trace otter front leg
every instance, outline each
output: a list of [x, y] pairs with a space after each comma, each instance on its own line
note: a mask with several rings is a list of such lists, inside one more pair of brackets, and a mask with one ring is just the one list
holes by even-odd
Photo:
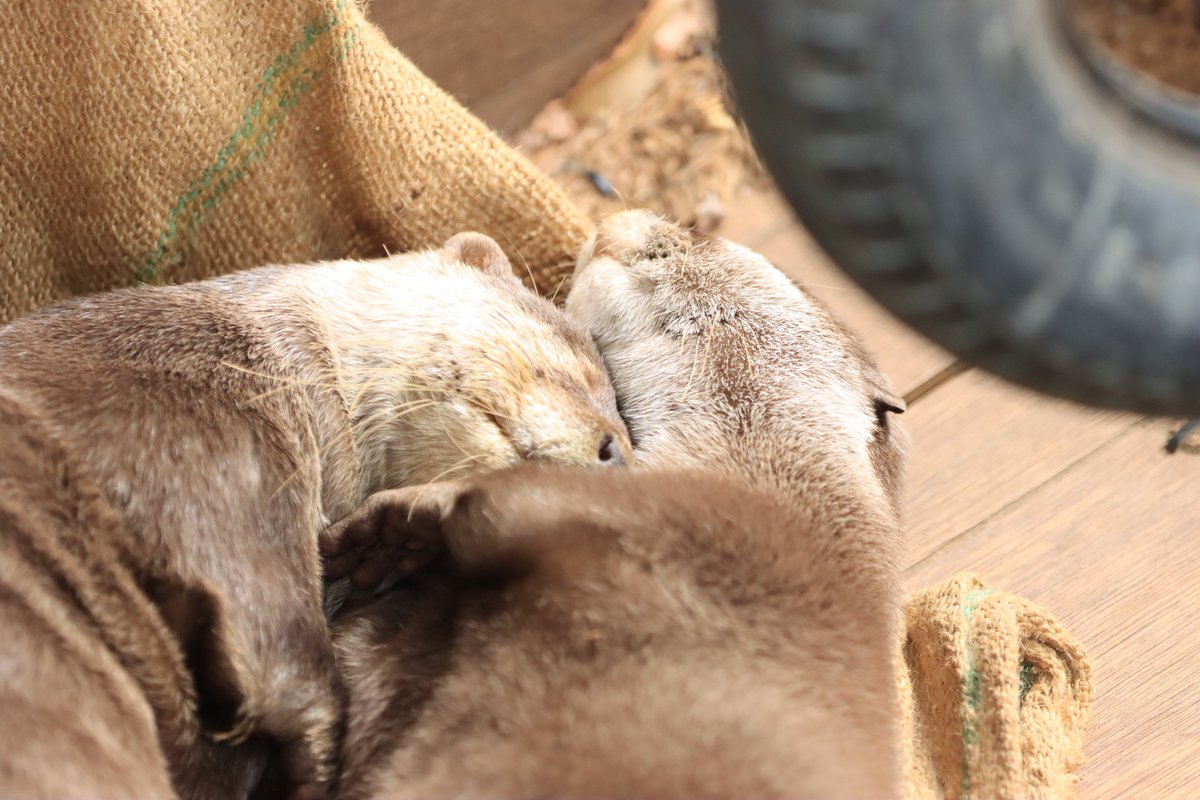
[[281, 635], [266, 648], [252, 655], [244, 665], [243, 701], [233, 725], [226, 730], [214, 731], [213, 740], [235, 743], [252, 735], [266, 736], [276, 743], [279, 772], [291, 800], [313, 800], [329, 796], [335, 776], [335, 760], [339, 745], [345, 698], [332, 650], [332, 645], [318, 598], [314, 598], [302, 609], [289, 609], [289, 619], [282, 623]]
[[348, 517], [330, 526], [319, 536], [319, 549], [325, 561], [325, 580], [336, 581], [347, 578], [359, 589], [370, 589], [378, 586], [393, 574], [407, 575], [428, 564], [440, 550], [442, 542], [442, 522], [450, 512], [462, 489], [462, 483], [449, 481], [402, 489], [382, 491], [371, 496]]

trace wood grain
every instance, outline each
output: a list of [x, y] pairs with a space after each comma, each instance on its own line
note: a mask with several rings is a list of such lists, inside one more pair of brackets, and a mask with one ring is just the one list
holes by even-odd
[[1098, 411], [1046, 397], [1008, 383], [977, 370], [970, 370], [935, 390], [912, 407], [902, 420], [911, 434], [906, 536], [909, 564], [920, 560], [944, 543], [988, 519], [1130, 428], [1139, 418], [1134, 415]]
[[[1200, 607], [1200, 512], [1194, 499], [1200, 490], [1200, 452], [1165, 455], [1162, 448], [1173, 428], [1169, 422], [1089, 409], [1045, 397], [972, 369], [936, 387], [912, 406], [904, 419], [912, 435], [908, 514], [909, 589], [931, 585], [961, 571], [978, 571], [989, 584], [1041, 603], [1083, 642], [1093, 662], [1097, 691], [1080, 796], [1087, 799], [1193, 797], [1200, 785], [1200, 634], [1189, 624], [1193, 608]], [[904, 391], [952, 365], [952, 357], [904, 328], [844, 277], [769, 193], [735, 205], [720, 233], [763, 252], [831, 305], [873, 348], [896, 385]]]
[[514, 4], [488, 0], [374, 0], [367, 14], [388, 36], [391, 42], [436, 82], [467, 105], [476, 114], [504, 134], [512, 133], [527, 123], [546, 102], [562, 95], [591, 65], [611, 51], [645, 4], [645, 0], [523, 0]]
[[756, 249], [772, 236], [791, 226], [797, 226], [792, 210], [779, 193], [772, 188], [758, 188], [743, 185], [728, 204], [727, 216], [715, 233], [720, 236], [741, 244], [751, 249]]
[[[1041, 603], [1082, 641], [1094, 664], [1096, 696], [1080, 793], [1085, 799], [1195, 797], [1200, 779], [1200, 633], [1193, 622], [1200, 603], [1200, 521], [1195, 498], [1200, 479], [1200, 454], [1165, 455], [1163, 445], [1172, 428], [1166, 421], [1141, 421], [1075, 462], [1020, 500], [914, 565], [907, 574], [910, 589], [928, 585], [963, 570], [977, 571], [988, 584]], [[1032, 469], [1039, 459], [1026, 457], [1016, 461]]]

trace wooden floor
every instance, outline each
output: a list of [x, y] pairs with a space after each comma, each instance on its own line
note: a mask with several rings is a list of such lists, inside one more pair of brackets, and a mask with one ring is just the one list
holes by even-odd
[[1084, 799], [1200, 797], [1200, 632], [1191, 624], [1200, 604], [1200, 447], [1167, 456], [1163, 448], [1175, 421], [1090, 410], [1040, 396], [960, 365], [948, 354], [905, 328], [834, 269], [774, 193], [743, 190], [720, 233], [762, 252], [825, 300], [867, 341], [898, 390], [909, 398], [909, 411], [902, 419], [912, 434], [907, 512], [907, 584], [914, 590], [963, 571], [974, 571], [995, 588], [1018, 594], [1043, 605], [1082, 641], [1094, 665], [1096, 694], [1080, 791]]

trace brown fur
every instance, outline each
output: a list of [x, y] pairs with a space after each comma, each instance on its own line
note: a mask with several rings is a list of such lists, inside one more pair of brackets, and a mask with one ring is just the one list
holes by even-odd
[[[568, 307], [592, 330], [611, 371], [640, 459], [655, 468], [590, 474], [544, 468], [393, 492], [376, 535], [386, 541], [441, 538], [447, 552], [438, 565], [395, 594], [338, 622], [334, 635], [350, 699], [342, 785], [348, 798], [508, 797], [813, 798], [894, 796], [899, 777], [891, 655], [899, 628], [899, 498], [903, 439], [888, 416], [901, 407], [859, 344], [822, 308], [757, 255], [719, 240], [703, 240], [646, 214], [626, 214], [607, 221], [581, 257]], [[361, 530], [361, 520], [332, 534]]]
[[[0, 684], [0, 786], [5, 797], [56, 800], [68, 797], [145, 798], [174, 796], [173, 786], [204, 786], [225, 796], [245, 796], [261, 776], [265, 743], [256, 740], [237, 751], [202, 737], [193, 682], [184, 647], [151, 599], [152, 594], [177, 604], [208, 599], [200, 586], [191, 593], [158, 573], [143, 540], [132, 535], [82, 465], [58, 439], [35, 408], [4, 390], [0, 390], [0, 553], [0, 629], [6, 664]], [[205, 775], [217, 758], [227, 768]]]
[[[501, 250], [487, 237], [465, 234], [438, 251], [374, 262], [263, 269], [195, 285], [126, 291], [70, 302], [19, 321], [0, 333], [0, 387], [6, 396], [6, 481], [0, 488], [3, 591], [13, 609], [35, 602], [46, 632], [9, 612], [6, 653], [18, 675], [6, 689], [0, 719], [37, 715], [39, 747], [5, 747], [0, 754], [0, 795], [55, 796], [63, 774], [73, 774], [73, 793], [110, 796], [109, 777], [130, 764], [146, 764], [146, 781], [129, 772], [131, 795], [161, 795], [165, 768], [177, 793], [200, 797], [245, 795], [258, 779], [263, 756], [275, 751], [282, 775], [268, 775], [270, 789], [278, 778], [298, 792], [318, 794], [329, 784], [341, 709], [341, 690], [323, 611], [317, 532], [382, 489], [539, 458], [593, 464], [606, 441], [622, 455], [629, 447], [604, 370], [586, 335], [500, 270]], [[94, 722], [75, 720], [70, 708], [105, 703]], [[113, 753], [111, 764], [92, 754], [128, 738], [130, 753]], [[63, 676], [62, 706], [40, 675]], [[482, 297], [463, 321], [461, 291]], [[5, 745], [27, 731], [0, 730]], [[148, 749], [156, 732], [160, 753]]]

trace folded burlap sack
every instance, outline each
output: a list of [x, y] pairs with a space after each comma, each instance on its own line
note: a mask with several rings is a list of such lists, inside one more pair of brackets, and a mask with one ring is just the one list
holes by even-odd
[[911, 800], [934, 798], [1074, 798], [1075, 771], [1083, 764], [1082, 739], [1093, 695], [1090, 665], [1079, 643], [1041, 609], [1022, 599], [988, 589], [973, 575], [961, 575], [909, 597], [906, 610], [907, 636], [899, 661], [899, 686], [905, 718], [905, 796]]
[[[349, 0], [223, 0], [211, 3], [178, 3], [167, 0], [102, 0], [82, 4], [56, 0], [9, 0], [0, 8], [0, 283], [0, 322], [69, 295], [147, 282], [181, 282], [266, 263], [363, 256], [436, 245], [463, 229], [484, 231], [501, 243], [521, 272], [527, 269], [544, 291], [552, 290], [584, 237], [587, 222], [544, 176], [402, 57]], [[487, 53], [476, 53], [480, 69], [487, 69]]]

